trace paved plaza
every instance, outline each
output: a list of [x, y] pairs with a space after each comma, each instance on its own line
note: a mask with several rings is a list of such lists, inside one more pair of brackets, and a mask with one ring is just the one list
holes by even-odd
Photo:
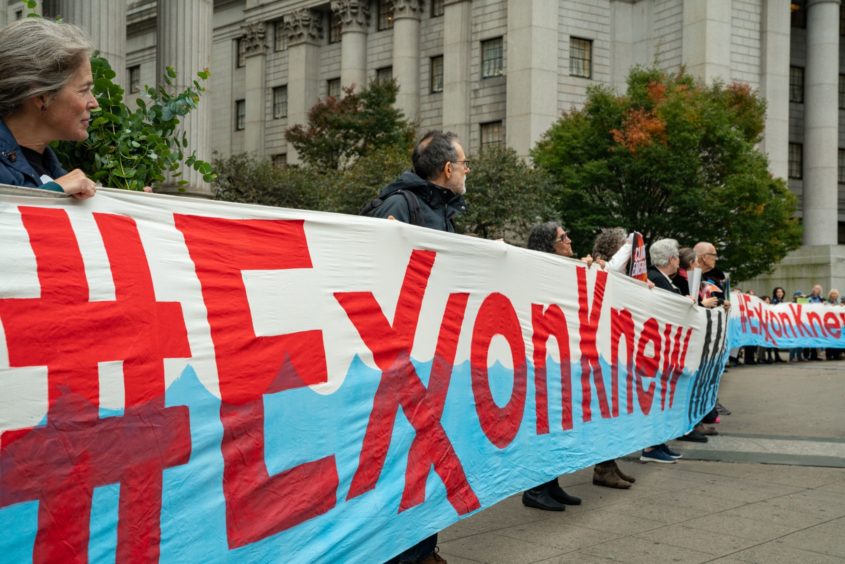
[[629, 491], [592, 486], [592, 468], [559, 478], [566, 492], [582, 497], [583, 504], [558, 513], [525, 508], [518, 494], [445, 530], [440, 536], [440, 553], [452, 564], [479, 562], [504, 563], [553, 562], [594, 563], [620, 562], [643, 563], [751, 563], [845, 563], [845, 360], [734, 367], [723, 378], [719, 400], [733, 412], [717, 425], [720, 435], [703, 444], [674, 442], [671, 447], [684, 453], [684, 459], [672, 465], [637, 462], [638, 452], [619, 464], [638, 480]]

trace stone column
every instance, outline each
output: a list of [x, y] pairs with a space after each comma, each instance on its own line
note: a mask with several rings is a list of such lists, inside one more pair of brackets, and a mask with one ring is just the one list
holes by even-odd
[[[288, 123], [292, 126], [296, 124], [306, 124], [308, 110], [319, 100], [319, 46], [322, 38], [321, 15], [309, 9], [301, 9], [283, 16], [288, 45]], [[298, 154], [292, 146], [288, 145], [287, 160], [290, 165], [301, 162]]]
[[[210, 67], [213, 26], [212, 22], [213, 0], [181, 0], [177, 2], [169, 1], [157, 1], [157, 74], [161, 83], [167, 66], [173, 67], [176, 72], [173, 88], [176, 92], [191, 86], [196, 78], [196, 73]], [[195, 151], [198, 158], [208, 162], [211, 158], [211, 96], [206, 92], [201, 98], [197, 108], [182, 119], [181, 127], [187, 134], [189, 144], [188, 151]], [[203, 181], [201, 174], [183, 166], [179, 178], [188, 182], [183, 189], [191, 195], [211, 196], [210, 186]]]
[[417, 120], [419, 113], [420, 71], [420, 20], [422, 9], [421, 0], [394, 0], [393, 57], [393, 75], [399, 86], [396, 105], [405, 115], [408, 119], [413, 121]]
[[731, 77], [730, 57], [731, 49], [731, 34], [732, 0], [727, 0], [683, 1], [683, 22], [682, 61], [689, 73], [710, 85], [717, 78], [729, 83]]
[[471, 0], [444, 0], [444, 43], [443, 48], [444, 66], [443, 119], [443, 128], [459, 135], [466, 153], [470, 153], [470, 116], [471, 70], [471, 20], [472, 4]]
[[763, 55], [760, 90], [767, 103], [764, 138], [761, 147], [768, 154], [770, 171], [774, 176], [786, 179], [788, 174], [789, 112], [789, 71], [790, 49], [790, 9], [788, 3], [777, 0], [766, 0], [763, 7]]
[[353, 86], [363, 90], [367, 85], [367, 31], [369, 23], [369, 6], [367, 0], [333, 0], [331, 6], [333, 14], [339, 16], [341, 23], [341, 86]]
[[507, 144], [523, 157], [527, 157], [531, 147], [558, 117], [557, 93], [558, 64], [557, 49], [550, 49], [549, 45], [558, 45], [558, 0], [507, 0], [507, 59], [506, 130]]
[[52, 17], [61, 17], [64, 21], [77, 25], [85, 31], [100, 54], [107, 59], [116, 74], [114, 82], [125, 88], [127, 87], [126, 66], [126, 34], [127, 2], [110, 0], [53, 0]]
[[838, 181], [837, 177], [838, 145], [839, 20], [840, 0], [807, 0], [807, 11], [805, 85], [803, 209], [804, 245], [836, 245], [838, 237], [837, 231], [838, 213]]
[[265, 39], [265, 24], [261, 22], [253, 22], [244, 25], [244, 43], [246, 62], [245, 72], [246, 76], [245, 101], [246, 109], [244, 139], [244, 150], [257, 156], [263, 156], [264, 152], [265, 130], [265, 121], [266, 59], [267, 45]]

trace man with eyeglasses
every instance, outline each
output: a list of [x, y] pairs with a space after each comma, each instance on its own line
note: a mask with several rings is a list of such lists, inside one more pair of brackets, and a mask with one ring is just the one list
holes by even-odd
[[[464, 151], [455, 134], [441, 131], [430, 131], [424, 135], [414, 149], [412, 156], [413, 170], [405, 172], [394, 182], [382, 190], [369, 215], [411, 223], [434, 229], [450, 232], [455, 232], [454, 217], [467, 209], [464, 199], [466, 175], [470, 172], [470, 162], [466, 158]], [[447, 564], [437, 552], [437, 533], [395, 556], [389, 563]]]
[[455, 232], [454, 217], [467, 210], [463, 195], [466, 191], [466, 177], [470, 171], [470, 164], [456, 135], [450, 132], [430, 131], [424, 135], [414, 149], [412, 157], [413, 170], [405, 172], [396, 180], [381, 191], [376, 205], [368, 215], [398, 220], [448, 232]]

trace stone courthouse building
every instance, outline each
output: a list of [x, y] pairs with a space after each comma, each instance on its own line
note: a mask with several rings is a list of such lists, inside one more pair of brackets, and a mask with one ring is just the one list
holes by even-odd
[[[741, 81], [759, 91], [769, 105], [762, 148], [769, 156], [772, 174], [785, 178], [800, 200], [805, 232], [804, 247], [788, 256], [773, 275], [745, 285], [767, 294], [775, 283], [795, 290], [815, 281], [845, 290], [845, 232], [845, 130], [839, 126], [845, 103], [845, 74], [840, 63], [842, 19], [838, 0], [414, 0], [44, 0], [44, 13], [83, 26], [112, 63], [130, 98], [139, 94], [142, 85], [154, 83], [164, 64], [176, 67], [180, 84], [188, 84], [197, 70], [207, 67], [213, 72], [208, 92], [187, 125], [193, 147], [205, 158], [248, 152], [282, 163], [297, 163], [297, 153], [284, 141], [284, 128], [305, 121], [308, 109], [321, 97], [340, 94], [342, 87], [393, 77], [401, 85], [397, 105], [423, 129], [444, 128], [459, 133], [470, 155], [487, 145], [506, 144], [524, 155], [563, 111], [583, 103], [589, 85], [606, 84], [622, 90], [630, 67], [654, 64], [669, 71], [686, 70], [705, 81]], [[0, 26], [26, 12], [18, 0], [1, 0]], [[191, 177], [195, 193], [209, 192], [199, 179]]]

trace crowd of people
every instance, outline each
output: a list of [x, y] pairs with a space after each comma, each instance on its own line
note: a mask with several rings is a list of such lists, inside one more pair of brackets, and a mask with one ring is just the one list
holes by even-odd
[[[97, 108], [89, 59], [92, 45], [76, 27], [43, 19], [26, 19], [3, 28], [0, 41], [4, 56], [0, 61], [0, 183], [48, 189], [83, 199], [94, 196], [97, 186], [79, 169], [68, 172], [61, 166], [48, 144], [56, 140], [85, 140], [92, 111]], [[465, 210], [466, 177], [472, 170], [459, 140], [452, 132], [430, 131], [419, 141], [412, 154], [412, 169], [381, 191], [379, 198], [368, 204], [368, 214], [454, 233], [454, 218]], [[648, 285], [656, 291], [666, 291], [685, 296], [705, 308], [729, 307], [724, 273], [717, 268], [718, 255], [712, 242], [699, 242], [693, 247], [681, 248], [675, 239], [660, 239], [649, 246]], [[591, 253], [581, 259], [587, 267], [626, 273], [633, 255], [633, 236], [621, 227], [608, 227], [596, 235]], [[533, 227], [526, 242], [529, 249], [573, 258], [572, 242], [563, 226], [556, 222], [546, 222]], [[523, 492], [523, 503], [530, 508], [562, 512], [567, 505], [581, 505], [581, 499], [564, 491], [555, 478]], [[630, 489], [637, 479], [621, 468], [616, 459], [595, 464], [592, 482], [599, 487]], [[436, 533], [393, 558], [391, 562], [445, 563], [437, 551]], [[708, 435], [718, 434], [713, 424], [730, 412], [719, 404], [688, 433], [677, 440], [706, 443]], [[643, 448], [639, 461], [674, 464], [682, 455], [664, 443]], [[808, 296], [796, 290], [791, 301], [842, 306], [838, 291], [832, 289], [825, 298], [821, 286], [816, 285]], [[840, 358], [841, 351], [790, 350], [790, 361]], [[744, 363], [783, 362], [777, 351], [744, 350]], [[774, 304], [786, 301], [787, 292], [779, 287], [763, 299]], [[696, 267], [702, 271], [702, 290], [690, 287], [690, 274]]]
[[[840, 360], [845, 357], [843, 349], [833, 348], [794, 348], [786, 350], [766, 347], [748, 346], [739, 349], [730, 350], [729, 364], [733, 367], [748, 365], [827, 360]], [[822, 284], [815, 284], [810, 293], [806, 295], [801, 289], [793, 291], [791, 300], [787, 297], [789, 293], [782, 287], [778, 286], [773, 289], [771, 296], [767, 295], [757, 296], [765, 303], [775, 305], [785, 303], [808, 304], [821, 304], [832, 307], [845, 308], [845, 301], [841, 300], [839, 289], [832, 289], [825, 294]], [[786, 362], [780, 354], [788, 354]], [[755, 295], [754, 290], [749, 290], [748, 294]]]

